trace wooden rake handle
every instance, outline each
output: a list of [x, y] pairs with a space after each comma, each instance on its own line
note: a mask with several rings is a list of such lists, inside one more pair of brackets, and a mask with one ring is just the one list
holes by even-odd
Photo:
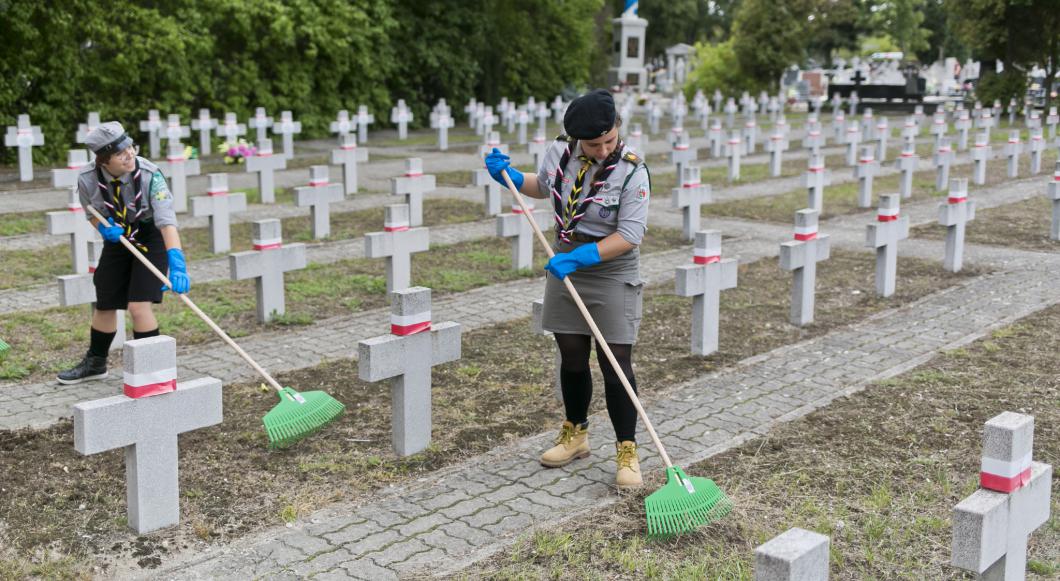
[[[280, 392], [283, 388], [277, 381], [254, 360], [188, 297], [184, 294], [175, 293], [179, 298], [250, 365], [275, 389]], [[161, 272], [138, 250], [123, 235], [120, 239], [121, 243], [147, 268], [162, 282], [168, 287], [172, 289], [172, 284], [168, 277]], [[88, 204], [87, 209], [101, 223], [107, 224], [107, 220], [92, 206]]]
[[[562, 280], [597, 341], [598, 348], [602, 349], [616, 373], [635, 408], [667, 468], [672, 467], [672, 462], [632, 387], [595, 322], [568, 275]], [[537, 238], [550, 258], [556, 255], [538, 225], [532, 213], [515, 186], [506, 170], [500, 172], [508, 188], [521, 208], [524, 215], [528, 220]]]

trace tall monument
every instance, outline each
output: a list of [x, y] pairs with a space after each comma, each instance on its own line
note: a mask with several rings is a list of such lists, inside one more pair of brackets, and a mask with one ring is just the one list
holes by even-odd
[[645, 65], [645, 35], [648, 22], [637, 15], [639, 0], [625, 0], [625, 8], [620, 17], [613, 19], [614, 60], [610, 75], [612, 84], [623, 84], [638, 88], [642, 90], [646, 89], [648, 80]]

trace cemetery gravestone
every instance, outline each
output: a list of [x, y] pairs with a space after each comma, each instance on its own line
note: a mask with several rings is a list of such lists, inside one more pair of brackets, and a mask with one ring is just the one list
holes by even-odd
[[85, 217], [84, 209], [81, 204], [77, 186], [78, 175], [84, 166], [89, 163], [86, 150], [69, 150], [67, 168], [52, 170], [54, 188], [68, 188], [68, 202], [66, 211], [48, 212], [46, 216], [46, 226], [48, 235], [69, 235], [73, 272], [78, 274], [89, 273], [89, 258], [88, 243], [96, 237], [95, 229]]
[[830, 258], [830, 237], [818, 233], [818, 212], [811, 209], [803, 209], [796, 212], [794, 240], [782, 243], [780, 250], [780, 264], [782, 269], [793, 272], [792, 299], [790, 318], [792, 324], [801, 327], [813, 322], [814, 317], [816, 270], [817, 262]]
[[[87, 135], [93, 131], [97, 127], [101, 124], [100, 117], [98, 112], [89, 112], [87, 118], [87, 122], [78, 125], [78, 129], [75, 135], [75, 141], [79, 144], [85, 144], [87, 139]], [[88, 161], [94, 161], [94, 153], [90, 150], [86, 150], [88, 155]]]
[[230, 232], [231, 214], [246, 211], [246, 194], [241, 192], [232, 194], [229, 193], [227, 173], [214, 173], [209, 175], [209, 186], [205, 196], [199, 196], [192, 198], [192, 215], [196, 217], [209, 216], [210, 250], [214, 254], [230, 252], [231, 248], [231, 237]]
[[188, 202], [187, 177], [200, 175], [200, 163], [198, 158], [186, 159], [184, 146], [178, 141], [170, 140], [167, 147], [167, 157], [165, 161], [156, 161], [155, 163], [164, 174], [169, 176], [171, 190], [173, 197], [173, 208], [175, 212], [182, 213], [187, 212]]
[[907, 239], [909, 231], [909, 221], [907, 217], [900, 217], [900, 196], [896, 194], [885, 194], [880, 196], [877, 221], [868, 225], [867, 230], [866, 243], [867, 247], [876, 249], [876, 267], [875, 282], [877, 296], [888, 297], [893, 295], [896, 284], [897, 252], [897, 244], [899, 240]]
[[390, 122], [397, 125], [398, 129], [398, 139], [402, 141], [407, 140], [407, 124], [413, 121], [413, 114], [408, 109], [403, 99], [399, 99], [398, 104], [392, 108], [391, 113]]
[[373, 115], [368, 112], [367, 106], [361, 104], [358, 109], [356, 120], [358, 128], [358, 139], [359, 143], [363, 144], [367, 142], [368, 130], [368, 125], [373, 124], [375, 120]]
[[949, 182], [950, 167], [953, 162], [955, 154], [950, 145], [950, 141], [948, 137], [942, 137], [938, 142], [938, 147], [934, 156], [934, 163], [936, 167], [936, 191], [943, 191], [946, 186]]
[[909, 198], [912, 196], [913, 184], [913, 176], [919, 164], [919, 157], [916, 153], [915, 148], [915, 143], [909, 139], [905, 144], [901, 153], [895, 164], [900, 171], [900, 186], [899, 188], [902, 198]]
[[406, 162], [406, 173], [402, 176], [391, 179], [391, 195], [403, 195], [410, 211], [410, 226], [422, 226], [422, 210], [424, 194], [435, 189], [436, 185], [436, 176], [429, 174], [424, 174], [422, 168], [422, 158], [409, 158]]
[[311, 166], [309, 186], [295, 187], [294, 202], [296, 207], [311, 207], [311, 231], [314, 239], [322, 239], [330, 236], [330, 204], [339, 202], [344, 199], [344, 189], [341, 184], [329, 183], [329, 168], [325, 165]]
[[1031, 158], [1030, 171], [1031, 175], [1036, 175], [1041, 172], [1042, 156], [1045, 149], [1045, 143], [1042, 128], [1035, 128], [1031, 130], [1029, 145], [1029, 149]]
[[248, 122], [249, 127], [256, 130], [256, 140], [259, 145], [268, 137], [267, 131], [273, 124], [273, 118], [268, 116], [264, 107], [256, 107], [255, 114]]
[[348, 195], [358, 192], [358, 181], [357, 162], [368, 162], [368, 150], [357, 146], [356, 136], [348, 133], [341, 136], [339, 148], [331, 151], [331, 164], [342, 166], [344, 193]]
[[[545, 136], [544, 130], [538, 129], [535, 133], [533, 140], [528, 145], [528, 151], [533, 157], [534, 161], [533, 163], [535, 170], [540, 168], [542, 162], [548, 146]], [[641, 137], [639, 124], [634, 124], [633, 128], [627, 141], [627, 145], [636, 151], [640, 151], [640, 139]]]
[[1014, 178], [1018, 177], [1019, 163], [1019, 157], [1022, 152], [1022, 144], [1019, 130], [1011, 130], [1009, 136], [1004, 152], [1007, 158], [1007, 178]]
[[5, 147], [18, 147], [19, 173], [19, 179], [23, 182], [33, 181], [32, 147], [44, 145], [44, 137], [39, 126], [32, 125], [28, 114], [20, 114], [17, 119], [17, 126], [7, 126], [7, 132], [5, 136]]
[[354, 125], [350, 119], [348, 110], [343, 109], [337, 112], [336, 120], [331, 122], [329, 126], [329, 132], [335, 134], [337, 138], [341, 141], [344, 136], [349, 135], [354, 128]]
[[881, 163], [885, 162], [887, 153], [888, 141], [890, 137], [891, 130], [886, 117], [881, 117], [876, 126], [876, 130], [875, 134], [877, 142], [876, 159]]
[[788, 142], [786, 137], [783, 132], [775, 128], [774, 132], [766, 142], [766, 146], [767, 150], [770, 154], [770, 173], [771, 177], [780, 177], [782, 172], [782, 157], [784, 152], [788, 147]]
[[473, 174], [473, 185], [482, 187], [484, 192], [484, 208], [486, 217], [496, 216], [501, 213], [501, 194], [502, 186], [495, 180], [491, 178], [487, 169], [476, 169]]
[[534, 210], [534, 206], [528, 203], [527, 207], [531, 210], [531, 217], [527, 217], [520, 206], [513, 204], [510, 213], [498, 215], [496, 221], [496, 229], [498, 237], [511, 238], [511, 246], [512, 268], [516, 270], [524, 270], [532, 268], [533, 250], [533, 232], [528, 220], [533, 218], [540, 229], [547, 230], [551, 222], [548, 211]]
[[818, 533], [798, 528], [792, 528], [759, 547], [755, 551], [755, 581], [827, 581], [829, 577], [830, 538]]
[[1050, 239], [1056, 241], [1060, 241], [1060, 160], [1056, 164], [1053, 179], [1049, 184], [1047, 190], [1047, 199], [1051, 202], [1052, 208], [1052, 220], [1050, 234]]
[[281, 121], [273, 126], [273, 132], [282, 135], [283, 151], [284, 157], [289, 160], [294, 158], [293, 143], [293, 135], [301, 133], [302, 129], [301, 123], [293, 120], [293, 116], [291, 111], [281, 111]]
[[808, 198], [807, 207], [815, 211], [819, 214], [823, 212], [823, 193], [826, 186], [831, 185], [831, 172], [825, 168], [823, 159], [820, 155], [815, 155], [810, 158], [808, 170], [803, 177], [803, 186], [807, 188], [808, 192]]
[[695, 233], [693, 264], [678, 266], [675, 275], [675, 291], [678, 296], [693, 297], [693, 310], [691, 340], [691, 349], [693, 354], [705, 356], [718, 351], [720, 294], [722, 290], [735, 288], [737, 284], [737, 261], [733, 259], [721, 259], [722, 237], [720, 231], [704, 230]]
[[410, 228], [409, 209], [408, 204], [392, 204], [385, 207], [384, 231], [365, 234], [365, 256], [369, 258], [386, 258], [386, 273], [387, 293], [404, 290], [411, 285], [411, 254], [429, 250], [429, 229], [424, 227]]
[[700, 228], [701, 212], [701, 205], [711, 202], [712, 192], [710, 184], [701, 184], [701, 171], [698, 165], [685, 165], [679, 177], [680, 182], [678, 187], [673, 188], [671, 196], [671, 208], [682, 210], [683, 220], [683, 232], [686, 239], [693, 240]]
[[258, 185], [260, 201], [263, 205], [275, 203], [275, 171], [286, 169], [286, 158], [282, 155], [273, 155], [271, 139], [266, 139], [260, 143], [255, 155], [244, 158], [246, 172], [256, 172], [258, 176]]
[[845, 139], [846, 147], [846, 160], [848, 166], [855, 166], [858, 162], [858, 148], [860, 141], [860, 127], [857, 121], [851, 121], [847, 129]]
[[203, 108], [199, 110], [199, 115], [197, 119], [193, 119], [191, 123], [191, 128], [200, 133], [200, 141], [199, 152], [201, 156], [210, 155], [212, 151], [211, 144], [211, 132], [216, 130], [219, 127], [217, 118], [212, 118], [209, 109]]
[[963, 261], [963, 252], [966, 224], [975, 219], [975, 202], [968, 200], [967, 179], [955, 179], [950, 182], [950, 188], [947, 201], [939, 204], [938, 222], [947, 229], [946, 235], [944, 268], [951, 272], [958, 272], [962, 269]]
[[175, 114], [168, 115], [166, 124], [162, 131], [162, 135], [166, 140], [170, 147], [169, 152], [174, 143], [181, 146], [181, 150], [183, 150], [182, 139], [189, 138], [191, 134], [191, 129], [187, 126], [180, 125], [180, 116]]
[[731, 131], [729, 139], [727, 143], [728, 169], [728, 180], [731, 182], [740, 180], [740, 170], [741, 152], [743, 148], [743, 143], [736, 131]]
[[862, 148], [862, 153], [857, 166], [855, 168], [855, 177], [859, 180], [858, 203], [858, 208], [866, 208], [871, 207], [874, 177], [877, 175], [880, 165], [873, 157], [873, 149], [870, 145]]
[[229, 255], [231, 280], [255, 279], [257, 304], [257, 318], [260, 323], [267, 323], [276, 316], [285, 314], [284, 272], [306, 268], [305, 245], [300, 243], [284, 246], [282, 242], [282, 229], [280, 219], [270, 219], [253, 222], [253, 250]]
[[691, 147], [689, 137], [687, 133], [682, 133], [672, 147], [671, 156], [671, 163], [675, 164], [677, 173], [679, 177], [683, 174], [683, 168], [697, 160], [698, 156], [697, 148]]
[[958, 133], [958, 142], [957, 146], [959, 151], [967, 150], [968, 146], [968, 141], [969, 131], [971, 128], [971, 119], [967, 111], [961, 111], [959, 114], [955, 123], [955, 127]]
[[225, 116], [224, 124], [218, 128], [219, 136], [228, 142], [233, 143], [241, 136], [246, 134], [247, 130], [246, 125], [239, 123], [235, 113], [227, 112]]
[[977, 137], [971, 153], [974, 164], [973, 171], [973, 183], [980, 185], [986, 184], [986, 176], [987, 162], [992, 156], [992, 149], [989, 139], [989, 129], [983, 129]]
[[139, 126], [141, 131], [146, 133], [148, 137], [150, 158], [154, 159], [160, 157], [160, 133], [162, 129], [162, 124], [158, 110], [152, 109], [148, 111], [148, 119], [141, 121]]

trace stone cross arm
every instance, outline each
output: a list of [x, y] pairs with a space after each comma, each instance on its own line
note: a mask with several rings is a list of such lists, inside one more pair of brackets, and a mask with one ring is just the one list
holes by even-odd
[[403, 232], [374, 232], [365, 234], [365, 257], [370, 258], [380, 258], [394, 255], [397, 245], [396, 234], [402, 237], [401, 244], [407, 253], [424, 252], [429, 249], [429, 229], [424, 227], [416, 227]]
[[781, 268], [785, 270], [792, 270], [805, 267], [808, 258], [813, 258], [815, 262], [823, 261], [830, 258], [830, 235], [826, 234], [820, 234], [813, 240], [817, 243], [812, 245], [815, 249], [816, 255], [813, 257], [807, 257], [807, 251], [808, 245], [801, 241], [796, 240], [786, 241], [781, 244], [780, 255], [780, 260]]
[[278, 268], [284, 271], [304, 269], [306, 265], [305, 243], [294, 243], [274, 250], [260, 251], [254, 250], [235, 253], [229, 255], [232, 280], [239, 280], [263, 276], [269, 269]]
[[704, 294], [708, 286], [708, 276], [720, 276], [719, 289], [728, 289], [735, 288], [737, 284], [738, 261], [734, 259], [721, 259], [717, 264], [717, 270], [713, 272], [711, 265], [687, 264], [678, 266], [675, 275], [675, 294], [682, 297], [692, 297]]
[[[405, 374], [406, 366], [405, 360], [411, 357], [423, 357], [425, 353], [407, 353], [410, 341], [395, 341], [396, 335], [383, 335], [358, 342], [359, 360], [359, 376], [361, 380], [373, 382]], [[431, 325], [431, 329], [425, 332], [430, 333], [431, 345], [431, 366], [458, 360], [461, 354], [461, 324], [450, 321]]]

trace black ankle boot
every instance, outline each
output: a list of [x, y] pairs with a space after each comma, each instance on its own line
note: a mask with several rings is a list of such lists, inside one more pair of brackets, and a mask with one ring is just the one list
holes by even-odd
[[83, 381], [102, 379], [108, 377], [107, 364], [107, 358], [94, 355], [88, 352], [79, 364], [73, 368], [62, 372], [58, 374], [57, 379], [59, 383], [67, 385], [77, 384]]

